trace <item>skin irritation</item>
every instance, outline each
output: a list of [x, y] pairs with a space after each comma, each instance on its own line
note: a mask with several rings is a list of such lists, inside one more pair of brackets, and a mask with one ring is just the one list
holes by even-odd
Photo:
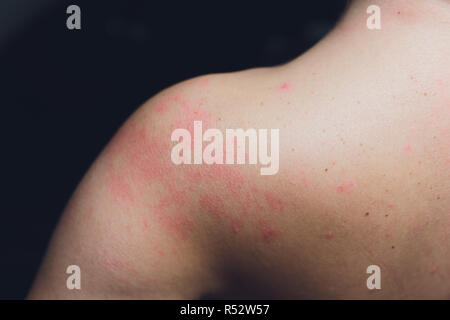
[[[146, 199], [147, 194], [156, 190], [159, 195], [158, 200], [152, 203], [145, 203], [149, 217], [154, 217], [166, 234], [181, 241], [187, 240], [196, 229], [194, 216], [203, 213], [207, 215], [214, 221], [237, 235], [244, 228], [257, 228], [258, 236], [264, 243], [271, 243], [281, 236], [273, 217], [259, 218], [266, 212], [283, 212], [288, 204], [275, 193], [257, 188], [255, 184], [250, 182], [247, 173], [238, 166], [216, 165], [174, 165], [170, 159], [171, 141], [165, 138], [171, 135], [150, 136], [146, 127], [136, 121], [130, 120], [119, 132], [108, 150], [107, 177], [106, 187], [114, 201], [125, 213], [130, 212], [135, 208], [142, 206], [141, 199]], [[174, 112], [178, 114], [169, 129], [184, 128], [193, 133], [193, 122], [198, 120], [202, 121], [204, 129], [214, 127], [216, 118], [200, 105], [208, 103], [202, 98], [196, 100], [184, 98], [182, 93], [177, 92], [157, 101], [154, 107], [155, 114], [164, 115]], [[200, 194], [196, 206], [188, 209], [191, 195]], [[149, 222], [155, 219], [146, 219], [145, 225], [148, 226]], [[201, 87], [206, 87], [209, 83], [201, 82]], [[286, 83], [282, 90], [289, 88]]]
[[343, 194], [344, 192], [348, 192], [353, 189], [356, 185], [354, 181], [348, 181], [350, 182], [343, 183], [336, 187], [336, 192], [340, 194]]
[[284, 82], [277, 88], [281, 91], [286, 91], [290, 89], [291, 87], [291, 86], [288, 82]]
[[[196, 229], [195, 215], [204, 214], [212, 221], [231, 234], [238, 235], [249, 230], [254, 230], [255, 237], [267, 245], [282, 239], [283, 235], [276, 217], [292, 206], [287, 199], [296, 199], [288, 193], [282, 196], [277, 192], [265, 190], [254, 183], [248, 172], [236, 166], [203, 165], [175, 167], [165, 155], [169, 155], [171, 146], [164, 135], [156, 137], [149, 137], [145, 128], [131, 123], [119, 133], [117, 140], [117, 149], [122, 150], [108, 166], [109, 174], [108, 186], [115, 203], [122, 205], [125, 213], [136, 205], [136, 201], [151, 189], [153, 183], [161, 195], [155, 203], [147, 204], [148, 214], [156, 216], [160, 227], [169, 235], [180, 241], [186, 241]], [[211, 114], [204, 106], [209, 104], [206, 98], [193, 99], [184, 97], [182, 92], [174, 92], [157, 101], [153, 109], [157, 116], [164, 116], [174, 113], [178, 114], [170, 128], [185, 128], [193, 134], [193, 120], [202, 120], [205, 129], [214, 127], [225, 118]], [[301, 188], [311, 187], [311, 182], [317, 183], [305, 169], [294, 171], [289, 180], [289, 184], [294, 187], [293, 195]], [[338, 184], [330, 185], [330, 193], [335, 192], [342, 199], [353, 193], [357, 185], [354, 179], [347, 179]], [[376, 204], [363, 214], [369, 221], [379, 217], [390, 218], [388, 204]], [[272, 93], [281, 96], [292, 90], [292, 83], [285, 81], [280, 83]], [[412, 147], [413, 136], [400, 148], [405, 156], [411, 157], [416, 151], [416, 146]], [[196, 194], [200, 189], [199, 196], [194, 207], [186, 212], [185, 206], [190, 200], [192, 194]], [[321, 172], [330, 176], [336, 173], [334, 166], [327, 163], [327, 167], [322, 167]], [[330, 228], [326, 228], [321, 239], [329, 240], [336, 239]], [[343, 147], [349, 145], [348, 135], [338, 134], [337, 138]], [[197, 85], [206, 91], [211, 81], [201, 80]], [[367, 150], [367, 141], [357, 142], [363, 153]], [[254, 103], [260, 108], [265, 106], [265, 101], [259, 100]], [[392, 238], [387, 226], [384, 232], [386, 239]], [[424, 98], [431, 98], [427, 91], [422, 91]], [[145, 230], [150, 229], [148, 220], [143, 225]], [[280, 121], [282, 117], [275, 114], [274, 119]], [[181, 175], [184, 182], [176, 184]], [[361, 105], [361, 99], [355, 99], [357, 105]], [[412, 76], [412, 81], [417, 82], [416, 78]], [[292, 147], [290, 151], [295, 152], [296, 148]], [[396, 248], [393, 244], [387, 248]], [[160, 250], [160, 256], [166, 254]]]

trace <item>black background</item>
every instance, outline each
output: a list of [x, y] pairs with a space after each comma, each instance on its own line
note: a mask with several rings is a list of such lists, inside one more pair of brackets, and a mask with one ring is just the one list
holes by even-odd
[[[254, 67], [275, 65], [289, 61], [308, 49], [331, 29], [346, 5], [347, 0], [277, 2], [236, 2], [212, 0], [208, 2], [176, 1], [103, 0], [69, 1], [58, 0], [36, 12], [24, 22], [24, 27], [10, 35], [7, 42], [0, 45], [0, 80], [2, 183], [3, 187], [0, 241], [0, 299], [24, 299], [34, 277], [52, 232], [65, 205], [81, 178], [95, 158], [121, 124], [139, 105], [164, 88], [186, 79], [202, 74], [235, 71]], [[71, 3], [81, 7], [82, 30], [71, 31], [66, 28], [66, 9]]]

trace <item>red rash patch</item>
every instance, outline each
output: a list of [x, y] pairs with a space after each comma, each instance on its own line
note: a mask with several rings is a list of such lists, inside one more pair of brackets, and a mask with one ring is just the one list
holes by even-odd
[[283, 211], [286, 205], [275, 193], [270, 191], [266, 191], [265, 193], [264, 191], [264, 196], [266, 200], [266, 201], [271, 209], [280, 211], [281, 212]]
[[200, 196], [199, 202], [201, 209], [202, 209], [206, 212], [211, 215], [215, 218], [222, 222], [229, 218], [228, 214], [226, 212], [224, 204], [222, 198], [216, 195], [212, 195], [204, 194]]
[[[135, 120], [130, 120], [118, 133], [108, 149], [107, 177], [106, 182], [107, 188], [114, 200], [124, 208], [128, 209], [136, 206], [136, 200], [147, 199], [146, 195], [149, 191], [149, 186], [156, 182], [163, 187], [163, 194], [156, 204], [148, 205], [152, 214], [156, 214], [157, 218], [161, 225], [170, 234], [185, 240], [193, 228], [193, 223], [185, 213], [186, 209], [184, 208], [187, 198], [186, 190], [184, 185], [179, 185], [179, 168], [171, 162], [170, 155], [171, 148], [170, 133], [159, 136], [150, 136], [145, 123], [141, 125], [137, 124]], [[188, 121], [192, 127], [193, 120], [208, 120], [210, 116], [206, 111], [191, 107], [184, 100], [180, 109], [180, 119], [178, 123], [182, 128], [182, 122]], [[161, 104], [159, 111], [165, 109], [166, 104]]]
[[327, 230], [325, 233], [326, 240], [327, 239], [332, 239], [334, 236], [333, 232], [331, 230]]
[[278, 88], [281, 90], [286, 90], [290, 89], [290, 84], [286, 82], [285, 82], [281, 84]]
[[408, 144], [404, 147], [404, 151], [407, 153], [409, 153], [413, 151], [413, 149], [411, 145], [409, 144]]
[[265, 219], [261, 217], [258, 222], [263, 241], [267, 243], [269, 243], [277, 239], [280, 235], [280, 231], [275, 228]]
[[[187, 212], [186, 206], [191, 198], [190, 195], [200, 189], [199, 207], [206, 213], [230, 226], [232, 232], [236, 233], [241, 230], [245, 222], [256, 222], [264, 242], [271, 242], [279, 236], [281, 232], [258, 215], [264, 210], [283, 212], [287, 204], [275, 192], [259, 190], [251, 184], [246, 173], [242, 172], [239, 166], [221, 165], [205, 165], [186, 166], [173, 164], [170, 157], [173, 143], [170, 139], [170, 131], [175, 128], [185, 128], [193, 134], [193, 121], [202, 121], [205, 130], [210, 126], [212, 117], [210, 113], [194, 104], [184, 99], [179, 95], [173, 95], [155, 105], [156, 114], [164, 114], [173, 103], [179, 106], [177, 119], [172, 126], [158, 136], [151, 136], [146, 123], [140, 124], [133, 118], [122, 127], [106, 151], [108, 153], [106, 166], [107, 172], [106, 187], [114, 200], [125, 210], [142, 205], [148, 209], [149, 214], [153, 216], [166, 233], [178, 240], [187, 240], [195, 229], [195, 220], [191, 218], [195, 211]], [[151, 190], [158, 190], [159, 199], [152, 203], [145, 203]], [[147, 231], [149, 224], [144, 216], [141, 228]], [[214, 189], [219, 195], [204, 193]], [[230, 202], [230, 209], [226, 206]]]
[[350, 181], [350, 182], [342, 184], [337, 187], [336, 188], [336, 192], [339, 193], [343, 193], [352, 189], [355, 187], [355, 183], [352, 181]]

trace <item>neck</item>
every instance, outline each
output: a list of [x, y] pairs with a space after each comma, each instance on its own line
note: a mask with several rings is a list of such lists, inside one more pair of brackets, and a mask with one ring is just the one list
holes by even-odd
[[380, 8], [381, 16], [381, 25], [386, 27], [395, 26], [412, 26], [416, 25], [429, 26], [446, 25], [448, 30], [450, 26], [450, 0], [352, 0], [340, 24], [341, 25], [350, 24], [352, 27], [361, 23], [364, 28], [366, 25], [366, 21], [370, 14], [366, 13], [367, 8], [372, 5], [376, 5]]
[[[382, 83], [407, 83], [412, 78], [420, 77], [423, 83], [431, 83], [439, 78], [442, 83], [450, 83], [450, 76], [447, 71], [450, 67], [450, 9], [450, 0], [353, 0], [347, 10], [335, 28], [323, 39], [311, 49], [294, 60], [289, 65], [304, 73], [313, 72], [319, 68], [326, 68], [328, 80], [335, 76], [335, 82], [340, 83], [340, 75], [352, 73], [355, 78], [360, 79], [369, 76], [373, 79], [378, 79], [375, 85]], [[381, 24], [381, 29], [373, 30], [368, 29], [366, 22], [372, 13], [367, 13], [367, 8], [374, 4], [380, 8]]]
[[[337, 54], [343, 50], [364, 53], [370, 56], [385, 57], [388, 63], [393, 57], [401, 61], [406, 59], [412, 61], [426, 58], [430, 61], [419, 61], [425, 64], [433, 62], [440, 63], [444, 61], [448, 63], [448, 56], [450, 56], [450, 0], [353, 0], [337, 25], [332, 32], [321, 41], [312, 51], [323, 49]], [[374, 4], [380, 8], [380, 29], [368, 29], [367, 20], [373, 15], [373, 11], [367, 12], [367, 8]]]

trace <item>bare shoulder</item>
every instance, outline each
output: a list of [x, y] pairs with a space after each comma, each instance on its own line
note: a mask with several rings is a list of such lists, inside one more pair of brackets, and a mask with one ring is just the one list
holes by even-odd
[[[201, 76], [168, 88], [149, 100], [127, 120], [95, 162], [75, 192], [56, 231], [30, 297], [96, 297], [197, 298], [209, 292], [230, 292], [248, 297], [304, 297], [342, 297], [341, 292], [352, 298], [366, 293], [364, 286], [367, 265], [378, 264], [388, 273], [386, 297], [398, 296], [404, 286], [414, 286], [426, 290], [448, 274], [448, 249], [441, 244], [448, 236], [448, 178], [448, 142], [448, 118], [421, 117], [421, 103], [404, 118], [401, 108], [410, 93], [408, 88], [393, 101], [386, 82], [382, 98], [363, 85], [352, 92], [343, 89], [341, 82], [365, 78], [356, 69], [331, 74], [317, 66], [322, 64], [306, 56], [307, 63], [294, 63], [275, 68], [254, 69], [242, 72]], [[77, 264], [91, 280], [81, 295], [66, 289], [64, 269]], [[406, 272], [412, 274], [422, 272], [423, 278], [410, 283], [401, 275]], [[445, 112], [445, 100], [437, 101], [434, 108]], [[426, 255], [420, 253], [431, 247], [437, 248]], [[372, 93], [372, 103], [363, 97]], [[440, 295], [448, 288], [439, 285]], [[427, 131], [429, 140], [419, 133]], [[372, 108], [374, 100], [380, 108]]]
[[[175, 165], [171, 160], [171, 132], [176, 128], [191, 128], [195, 119], [211, 120], [214, 112], [206, 105], [212, 105], [214, 93], [207, 93], [208, 82], [218, 78], [213, 76], [195, 79], [175, 86], [164, 91], [152, 98], [136, 111], [121, 127], [95, 161], [82, 180], [70, 200], [55, 231], [38, 275], [29, 295], [32, 299], [58, 298], [195, 298], [217, 284], [212, 269], [215, 244], [206, 236], [207, 222], [198, 211], [197, 203], [199, 190], [191, 183], [196, 173]], [[81, 272], [82, 290], [68, 290], [66, 280], [68, 266], [78, 266]]]

